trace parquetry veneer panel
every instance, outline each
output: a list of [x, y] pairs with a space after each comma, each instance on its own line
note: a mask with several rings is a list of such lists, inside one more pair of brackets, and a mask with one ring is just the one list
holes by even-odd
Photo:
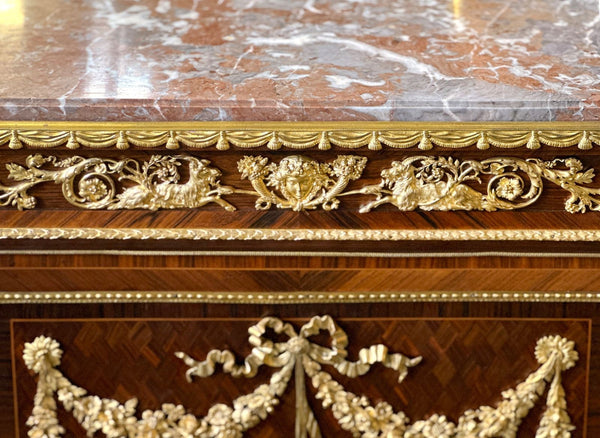
[[[366, 376], [352, 379], [333, 375], [347, 390], [368, 396], [374, 402], [385, 400], [406, 413], [413, 422], [436, 413], [444, 414], [455, 421], [465, 410], [483, 405], [496, 406], [502, 391], [518, 383], [539, 366], [533, 352], [537, 340], [544, 336], [557, 334], [574, 341], [579, 355], [578, 365], [564, 374], [563, 379], [570, 414], [577, 431], [573, 436], [582, 436], [586, 417], [589, 337], [589, 322], [584, 320], [418, 319], [341, 319], [339, 324], [349, 337], [350, 356], [354, 357], [360, 349], [376, 343], [387, 345], [391, 352], [402, 353], [410, 357], [423, 356], [423, 362], [410, 369], [405, 381], [398, 385], [396, 373], [376, 365]], [[140, 398], [139, 412], [145, 409], [158, 409], [162, 403], [181, 403], [197, 415], [204, 415], [210, 406], [218, 402], [231, 403], [232, 398], [250, 392], [271, 373], [262, 370], [256, 379], [237, 379], [221, 374], [187, 383], [185, 379], [185, 365], [173, 354], [180, 350], [202, 360], [211, 349], [231, 349], [240, 359], [250, 352], [246, 330], [257, 320], [228, 318], [197, 320], [13, 320], [13, 353], [20, 436], [26, 436], [24, 422], [31, 410], [36, 377], [26, 370], [21, 356], [24, 344], [43, 334], [59, 341], [64, 351], [61, 370], [71, 381], [95, 394], [124, 402], [134, 396]], [[294, 420], [294, 392], [289, 388], [274, 414], [250, 432], [248, 436], [279, 436], [292, 433]], [[331, 414], [323, 411], [310, 390], [309, 400], [325, 436], [342, 436]], [[528, 416], [520, 436], [532, 436], [540, 411], [539, 407]], [[63, 412], [59, 420], [74, 433], [81, 430], [71, 416]], [[328, 346], [330, 339], [321, 334], [313, 341]], [[297, 327], [307, 320], [294, 320]]]

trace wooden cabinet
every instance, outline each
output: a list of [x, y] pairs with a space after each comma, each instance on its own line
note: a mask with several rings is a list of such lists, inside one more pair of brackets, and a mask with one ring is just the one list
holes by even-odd
[[0, 435], [21, 437], [106, 435], [135, 437], [346, 436], [424, 437], [515, 436], [600, 436], [600, 357], [597, 351], [600, 307], [600, 187], [595, 174], [600, 169], [599, 66], [596, 5], [554, 0], [492, 3], [483, 1], [193, 1], [184, 0], [88, 2], [21, 0], [2, 5], [0, 81]]

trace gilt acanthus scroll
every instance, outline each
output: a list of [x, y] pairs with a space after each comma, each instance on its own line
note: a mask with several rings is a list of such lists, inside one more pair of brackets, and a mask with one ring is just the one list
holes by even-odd
[[[550, 161], [545, 161], [535, 158], [525, 159], [506, 157], [493, 158], [480, 161], [474, 160], [460, 160], [444, 157], [416, 156], [392, 162], [392, 166], [380, 172], [382, 179], [380, 185], [363, 187], [360, 192], [378, 195], [376, 199], [361, 207], [360, 212], [365, 213], [383, 204], [389, 203], [404, 211], [419, 209], [426, 210], [481, 210], [488, 211], [517, 209], [526, 207], [537, 201], [542, 193], [544, 179], [571, 193], [565, 204], [565, 209], [572, 213], [600, 210], [600, 189], [583, 186], [591, 183], [595, 175], [594, 169], [584, 170], [582, 162], [575, 158], [557, 159]], [[489, 175], [486, 186], [486, 193], [482, 193], [470, 186], [467, 182], [482, 184], [483, 175]]]
[[[36, 199], [27, 192], [33, 186], [50, 181], [61, 185], [64, 198], [70, 203], [78, 207], [90, 209], [122, 209], [141, 208], [155, 210], [162, 208], [196, 208], [211, 203], [215, 203], [230, 211], [236, 209], [220, 197], [225, 194], [232, 194], [233, 188], [219, 184], [220, 171], [210, 166], [210, 162], [189, 156], [152, 156], [150, 160], [141, 165], [138, 161], [131, 159], [116, 160], [75, 156], [60, 160], [53, 156], [44, 156], [37, 154], [27, 157], [25, 167], [14, 163], [7, 164], [10, 179], [17, 180], [18, 184], [11, 186], [0, 185], [0, 205], [12, 205], [21, 210], [35, 207]], [[180, 174], [177, 168], [187, 162], [189, 176], [187, 182], [179, 184]], [[117, 193], [116, 181], [128, 181], [133, 184], [121, 193]]]
[[[250, 179], [254, 192], [220, 184], [221, 171], [210, 165], [210, 161], [186, 155], [166, 156], [154, 155], [147, 161], [142, 163], [133, 159], [118, 160], [75, 156], [60, 160], [56, 157], [37, 154], [27, 157], [25, 166], [14, 163], [7, 164], [8, 178], [19, 182], [11, 186], [0, 184], [0, 206], [16, 206], [19, 210], [35, 208], [37, 200], [28, 193], [28, 189], [45, 182], [53, 182], [61, 185], [64, 198], [74, 206], [89, 209], [151, 209], [198, 208], [210, 203], [216, 203], [228, 211], [236, 210], [233, 205], [223, 199], [222, 195], [245, 194], [257, 196], [256, 209], [267, 209], [274, 205], [280, 208], [291, 208], [296, 211], [315, 208], [321, 205], [325, 210], [337, 209], [344, 189], [349, 182], [360, 177], [367, 161], [366, 157], [348, 156], [339, 156], [331, 164], [323, 163], [301, 156], [290, 156], [283, 159], [278, 165], [261, 156], [248, 156], [241, 159], [238, 164], [241, 177]], [[185, 162], [187, 166], [187, 182], [181, 182], [180, 169]], [[272, 186], [280, 191], [281, 197], [267, 187]], [[120, 193], [117, 189], [117, 181], [125, 187]]]
[[[267, 384], [260, 385], [251, 393], [237, 397], [231, 406], [220, 403], [212, 406], [204, 417], [197, 417], [180, 405], [164, 404], [159, 410], [142, 412], [141, 417], [136, 415], [137, 398], [122, 403], [113, 399], [101, 398], [74, 384], [58, 370], [63, 352], [56, 340], [42, 335], [25, 345], [23, 357], [27, 367], [39, 376], [33, 411], [27, 422], [31, 437], [61, 437], [66, 431], [58, 420], [56, 396], [67, 412], [72, 414], [91, 437], [100, 432], [109, 438], [123, 437], [220, 438], [241, 438], [246, 431], [272, 415], [292, 376], [296, 379], [296, 438], [321, 438], [320, 428], [306, 399], [305, 376], [316, 391], [316, 397], [324, 409], [330, 409], [339, 426], [357, 437], [449, 438], [496, 437], [515, 438], [523, 419], [546, 391], [546, 406], [539, 422], [536, 437], [569, 438], [574, 429], [567, 411], [565, 392], [561, 382], [562, 373], [574, 366], [579, 357], [573, 342], [557, 335], [541, 337], [535, 348], [535, 356], [540, 366], [514, 388], [503, 391], [501, 400], [496, 407], [484, 406], [465, 412], [455, 424], [440, 413], [412, 423], [402, 411], [396, 412], [385, 400], [374, 405], [364, 396], [359, 396], [345, 390], [321, 365], [329, 365], [341, 375], [355, 378], [369, 372], [373, 364], [379, 363], [397, 372], [400, 384], [411, 368], [420, 364], [421, 357], [410, 358], [398, 353], [390, 353], [385, 345], [380, 344], [360, 349], [356, 363], [347, 359], [348, 337], [329, 315], [313, 317], [298, 333], [291, 325], [273, 317], [266, 317], [248, 330], [252, 352], [241, 365], [236, 363], [234, 354], [227, 350], [211, 350], [204, 361], [198, 361], [183, 353], [176, 354], [190, 367], [186, 374], [190, 382], [194, 376], [207, 377], [213, 374], [218, 364], [222, 364], [223, 371], [237, 377], [253, 378], [262, 365], [276, 369]], [[330, 341], [327, 346], [312, 342], [310, 337], [322, 331], [329, 333]], [[286, 340], [273, 342], [267, 335], [268, 328]]]
[[[64, 159], [37, 154], [26, 157], [25, 166], [15, 163], [7, 164], [8, 178], [18, 182], [13, 185], [0, 185], [0, 206], [14, 206], [21, 210], [34, 208], [37, 200], [27, 191], [40, 183], [53, 182], [61, 185], [64, 198], [74, 206], [89, 209], [151, 209], [197, 208], [214, 203], [229, 211], [236, 209], [225, 197], [238, 194], [256, 196], [255, 208], [260, 209], [279, 208], [297, 211], [319, 208], [331, 210], [339, 207], [340, 197], [349, 195], [376, 196], [360, 207], [359, 212], [365, 213], [384, 204], [392, 204], [400, 210], [510, 210], [524, 208], [536, 202], [542, 194], [544, 180], [569, 193], [564, 209], [572, 213], [600, 210], [600, 188], [589, 187], [595, 176], [594, 168], [586, 169], [578, 158], [563, 158], [547, 161], [536, 158], [499, 157], [482, 160], [462, 160], [438, 156], [412, 156], [393, 162], [381, 172], [381, 182], [376, 185], [364, 185], [353, 190], [345, 190], [351, 182], [360, 179], [367, 164], [367, 158], [355, 155], [339, 155], [334, 161], [325, 163], [300, 155], [287, 156], [276, 163], [263, 156], [246, 156], [238, 161], [239, 178], [237, 186], [245, 179], [249, 180], [253, 190], [220, 184], [221, 171], [207, 160], [188, 155], [163, 156], [157, 155], [142, 163], [131, 158], [121, 160], [75, 156]], [[180, 176], [183, 168], [186, 178]]]

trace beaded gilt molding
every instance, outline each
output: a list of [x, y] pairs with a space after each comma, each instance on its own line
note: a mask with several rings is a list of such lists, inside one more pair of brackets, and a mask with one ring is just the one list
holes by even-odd
[[257, 293], [225, 291], [221, 292], [157, 291], [92, 291], [46, 292], [8, 292], [0, 293], [0, 304], [72, 303], [78, 304], [91, 303], [210, 303], [245, 304], [305, 304], [328, 303], [403, 302], [551, 302], [569, 303], [574, 302], [596, 303], [600, 302], [600, 295], [596, 292], [534, 292], [528, 291], [486, 292], [477, 291], [461, 292], [382, 292], [378, 293], [368, 292], [308, 292], [304, 291], [286, 292], [265, 292]]
[[[546, 392], [545, 409], [539, 421], [536, 437], [552, 437], [569, 438], [574, 429], [567, 411], [565, 392], [561, 382], [562, 373], [575, 366], [578, 356], [574, 342], [556, 335], [546, 336], [537, 341], [535, 356], [540, 366], [512, 389], [504, 390], [497, 405], [468, 410], [454, 423], [441, 414], [433, 414], [428, 418], [411, 423], [403, 411], [396, 412], [385, 400], [374, 405], [367, 398], [347, 391], [322, 366], [330, 366], [343, 376], [356, 378], [369, 372], [376, 362], [397, 372], [399, 384], [407, 376], [410, 368], [418, 365], [423, 357], [410, 358], [400, 353], [391, 353], [385, 345], [380, 344], [361, 349], [356, 362], [349, 361], [347, 349], [349, 342], [346, 334], [330, 316], [315, 316], [297, 332], [291, 325], [273, 317], [267, 317], [248, 329], [248, 341], [253, 349], [241, 365], [236, 363], [235, 355], [229, 350], [211, 350], [203, 361], [196, 360], [181, 351], [175, 354], [189, 367], [185, 375], [191, 383], [193, 377], [205, 378], [214, 374], [217, 365], [222, 365], [222, 371], [236, 377], [254, 378], [261, 366], [276, 368], [268, 383], [258, 386], [253, 392], [236, 398], [230, 406], [220, 403], [212, 406], [204, 417], [196, 417], [182, 405], [164, 404], [156, 411], [147, 410], [136, 416], [137, 398], [122, 403], [113, 399], [101, 398], [74, 384], [58, 370], [63, 352], [56, 340], [41, 335], [25, 346], [23, 356], [26, 366], [39, 376], [32, 414], [27, 421], [30, 436], [60, 437], [66, 433], [57, 416], [57, 398], [67, 412], [72, 414], [91, 438], [99, 431], [109, 438], [152, 436], [179, 438], [194, 437], [209, 438], [240, 438], [249, 429], [276, 414], [274, 410], [293, 375], [295, 382], [296, 412], [295, 438], [321, 438], [320, 428], [307, 400], [305, 377], [316, 392], [316, 397], [324, 409], [329, 409], [340, 427], [357, 437], [456, 438], [501, 436], [515, 438], [522, 420]], [[322, 331], [329, 333], [330, 343], [325, 346], [311, 341], [310, 337]], [[271, 341], [266, 335], [268, 329], [287, 340], [278, 342]]]
[[[65, 159], [37, 154], [27, 157], [24, 166], [16, 163], [7, 163], [8, 178], [17, 182], [12, 185], [0, 185], [0, 206], [14, 206], [19, 210], [35, 208], [37, 200], [27, 192], [36, 185], [48, 182], [60, 183], [64, 198], [74, 206], [87, 209], [151, 209], [200, 208], [212, 202], [231, 212], [236, 208], [222, 196], [245, 193], [257, 197], [255, 208], [263, 211], [272, 207], [297, 211], [319, 208], [330, 210], [338, 208], [341, 196], [360, 195], [372, 198], [358, 210], [364, 214], [387, 202], [402, 211], [423, 210], [478, 210], [487, 211], [520, 209], [535, 203], [543, 192], [543, 180], [552, 183], [570, 194], [564, 208], [571, 213], [600, 210], [600, 189], [587, 187], [596, 175], [593, 168], [586, 169], [577, 158], [564, 158], [546, 161], [536, 158], [499, 157], [482, 160], [464, 160], [435, 156], [414, 156], [395, 161], [381, 171], [381, 182], [376, 185], [364, 185], [359, 189], [344, 191], [352, 180], [359, 180], [367, 164], [367, 158], [359, 155], [340, 155], [331, 162], [322, 162], [300, 155], [287, 156], [276, 163], [263, 156], [245, 156], [238, 161], [239, 179], [249, 179], [254, 190], [248, 190], [220, 184], [221, 171], [207, 160], [187, 155], [155, 155], [143, 162], [130, 158], [118, 159], [72, 156]], [[180, 168], [187, 170], [187, 181], [181, 182]], [[485, 189], [476, 189], [483, 184]]]
[[115, 148], [123, 150], [132, 147], [178, 149], [182, 147], [191, 148], [212, 148], [223, 151], [231, 148], [248, 149], [265, 147], [272, 150], [287, 149], [295, 150], [306, 149], [328, 150], [332, 148], [381, 150], [385, 148], [430, 150], [434, 148], [448, 148], [459, 149], [474, 146], [481, 151], [491, 148], [509, 149], [525, 147], [533, 151], [544, 146], [555, 148], [576, 147], [581, 150], [589, 150], [600, 143], [600, 126], [594, 122], [469, 123], [395, 122], [170, 122], [160, 123], [146, 122], [130, 123], [108, 122], [0, 122], [0, 146], [7, 145], [10, 149], [31, 148]]

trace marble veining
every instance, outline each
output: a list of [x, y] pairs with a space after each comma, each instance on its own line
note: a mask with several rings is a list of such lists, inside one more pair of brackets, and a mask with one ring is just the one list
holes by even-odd
[[3, 0], [0, 5], [0, 120], [121, 120], [125, 121], [198, 120], [355, 120], [498, 121], [597, 120], [600, 116], [600, 1], [594, 0], [148, 0]]

